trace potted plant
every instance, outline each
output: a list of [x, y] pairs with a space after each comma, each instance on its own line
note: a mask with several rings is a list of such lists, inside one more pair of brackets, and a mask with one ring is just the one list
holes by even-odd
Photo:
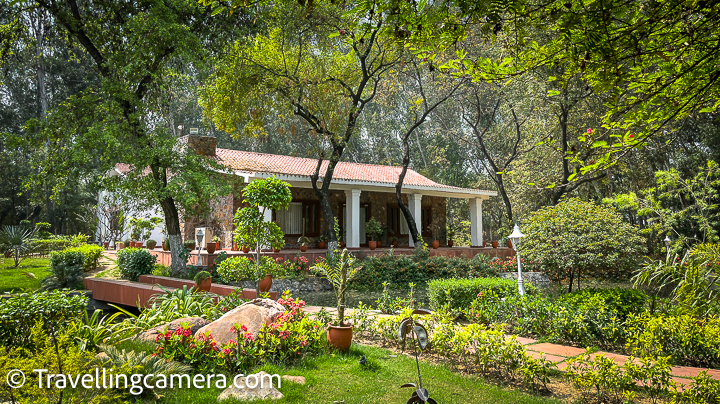
[[438, 249], [439, 247], [439, 240], [433, 240], [431, 244], [432, 244], [432, 248], [434, 249]]
[[274, 253], [279, 253], [284, 245], [284, 239], [283, 242], [276, 242], [272, 244], [272, 249]]
[[397, 248], [399, 244], [399, 241], [397, 237], [395, 236], [391, 236], [390, 239], [391, 243], [394, 248]]
[[104, 242], [103, 245], [105, 250], [109, 249], [109, 247], [110, 243], [108, 242]]
[[310, 243], [310, 239], [306, 237], [303, 234], [298, 240], [298, 242], [300, 246], [300, 250], [303, 252], [307, 251], [308, 247]]
[[212, 284], [212, 276], [206, 271], [201, 271], [196, 274], [194, 278], [195, 284], [197, 289], [202, 291], [209, 292], [211, 288]]
[[170, 250], [169, 241], [168, 239], [164, 239], [162, 245], [162, 247], [164, 251], [168, 251]]
[[219, 250], [221, 249], [221, 239], [219, 236], [215, 235], [212, 239], [213, 242], [216, 243], [216, 249]]
[[216, 252], [217, 244], [214, 242], [207, 242], [205, 247], [208, 254], [214, 254], [215, 250]]
[[134, 247], [134, 246], [131, 241], [132, 240], [127, 239], [123, 242], [124, 246], [124, 247], [128, 247], [130, 248]]
[[246, 254], [248, 254], [250, 251], [250, 247], [247, 245], [243, 244], [242, 247], [242, 252]]
[[193, 240], [187, 240], [183, 242], [183, 246], [186, 248], [191, 251], [195, 250], [195, 241]]
[[382, 225], [373, 217], [366, 223], [365, 230], [366, 234], [371, 238], [368, 242], [368, 245], [371, 250], [375, 250], [377, 247], [377, 239], [381, 236], [383, 232]]
[[328, 240], [328, 236], [324, 233], [320, 235], [318, 239], [318, 248], [323, 249], [327, 248], [326, 247], [326, 244]]
[[146, 244], [148, 249], [151, 250], [155, 249], [155, 248], [157, 244], [156, 240], [150, 239], [146, 241]]
[[342, 351], [348, 350], [352, 342], [352, 325], [345, 323], [345, 294], [348, 284], [355, 276], [361, 268], [356, 265], [357, 261], [354, 257], [350, 255], [347, 249], [343, 249], [342, 253], [336, 251], [332, 258], [326, 260], [322, 260], [312, 267], [312, 269], [324, 275], [333, 286], [337, 302], [338, 317], [336, 323], [330, 325], [327, 334], [327, 338], [328, 344]]
[[454, 229], [452, 226], [448, 226], [447, 229], [447, 243], [448, 247], [453, 247], [454, 243], [453, 238], [454, 240], [455, 233]]
[[497, 240], [494, 240], [490, 243], [492, 243], [492, 247], [494, 248], [498, 248], [498, 244], [499, 244]]

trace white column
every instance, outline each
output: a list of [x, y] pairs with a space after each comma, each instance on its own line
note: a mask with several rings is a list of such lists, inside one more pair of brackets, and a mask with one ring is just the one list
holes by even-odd
[[347, 248], [352, 248], [356, 249], [360, 247], [360, 198], [361, 190], [355, 189], [350, 190], [346, 190], [346, 224], [345, 222], [346, 244]]
[[[264, 219], [262, 219], [266, 222], [272, 222], [272, 210], [266, 208], [264, 211]], [[263, 212], [263, 207], [259, 207], [260, 211]]]
[[[408, 197], [408, 207], [413, 217], [416, 224], [416, 228], [419, 236], [421, 236], [422, 229], [421, 214], [421, 206], [422, 194], [410, 194]], [[409, 246], [414, 247], [415, 245], [411, 235], [409, 235]]]
[[471, 247], [482, 247], [483, 239], [482, 211], [482, 198], [473, 198], [469, 200], [470, 213], [471, 229]]

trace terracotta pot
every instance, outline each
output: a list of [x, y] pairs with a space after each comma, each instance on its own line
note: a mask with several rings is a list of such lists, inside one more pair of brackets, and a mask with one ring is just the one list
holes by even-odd
[[339, 244], [341, 249], [345, 248], [345, 242], [343, 241], [339, 241]]
[[125, 246], [123, 242], [119, 242], [117, 243], [116, 244], [116, 249], [119, 250], [123, 249]]
[[231, 246], [232, 251], [239, 251], [237, 243], [233, 242], [232, 247]]
[[308, 245], [306, 244], [301, 244], [300, 247], [301, 252], [303, 252], [307, 251], [308, 247]]
[[487, 241], [485, 240], [483, 240], [482, 246], [485, 247], [487, 246]]
[[352, 326], [343, 327], [330, 325], [327, 334], [327, 341], [329, 345], [341, 351], [346, 351], [350, 348], [352, 341]]
[[169, 241], [165, 240], [164, 240], [162, 244], [162, 247], [163, 251], [169, 251]]
[[212, 277], [202, 280], [200, 284], [196, 284], [196, 288], [203, 291], [208, 292], [210, 291], [212, 284]]
[[109, 244], [109, 242], [104, 242], [103, 244], [105, 250], [106, 248], [106, 251], [109, 247], [110, 242]]
[[440, 244], [439, 240], [433, 240], [432, 243], [432, 248], [434, 249], [438, 249]]
[[267, 274], [265, 278], [264, 278], [260, 281], [259, 286], [260, 292], [267, 292], [269, 291], [271, 287], [273, 282], [271, 274]]
[[393, 241], [392, 244], [393, 247], [398, 247], [399, 243], [398, 241]]
[[279, 248], [274, 248], [272, 249], [274, 253], [278, 253], [282, 250]]
[[12, 255], [12, 251], [7, 251], [4, 253], [4, 257], [6, 258], [10, 258]]
[[507, 247], [512, 249], [513, 248], [512, 243], [512, 241], [511, 240], [507, 240], [506, 243], [507, 243]]
[[318, 244], [318, 248], [323, 249], [327, 248], [326, 247], [326, 242], [324, 241], [319, 241]]
[[248, 253], [250, 252], [250, 247], [248, 246], [243, 245], [242, 248], [243, 253], [247, 254]]
[[448, 240], [447, 244], [449, 248], [450, 247], [453, 247], [454, 243], [454, 241], [452, 240]]
[[375, 241], [368, 241], [368, 245], [370, 249], [371, 250], [375, 250], [377, 247], [377, 242]]
[[155, 241], [151, 242], [149, 240], [146, 244], [148, 249], [153, 250], [154, 250], [157, 244], [157, 242]]
[[382, 247], [382, 242], [378, 240], [377, 243], [377, 247], [380, 248]]
[[494, 248], [498, 248], [498, 241], [494, 240], [496, 241], [492, 241], [492, 247]]
[[217, 246], [215, 242], [209, 242], [207, 243], [206, 244], [206, 249], [208, 254], [214, 254], [214, 253], [216, 250]]

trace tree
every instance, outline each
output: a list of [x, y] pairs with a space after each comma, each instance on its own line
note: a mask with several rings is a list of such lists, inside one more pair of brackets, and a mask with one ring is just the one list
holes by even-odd
[[637, 228], [626, 223], [614, 209], [597, 205], [591, 202], [584, 202], [577, 198], [569, 198], [554, 206], [546, 207], [530, 214], [523, 223], [522, 231], [526, 234], [519, 247], [521, 253], [528, 265], [542, 271], [553, 281], [569, 280], [568, 292], [572, 291], [573, 282], [576, 277], [579, 287], [582, 276], [598, 279], [620, 280], [628, 278], [632, 271], [636, 269], [644, 251], [644, 239], [640, 236]]
[[[257, 296], [260, 297], [260, 282], [266, 273], [264, 269], [267, 260], [271, 261], [269, 265], [276, 265], [273, 259], [261, 260], [261, 251], [283, 243], [284, 235], [278, 224], [264, 220], [266, 211], [287, 209], [292, 198], [289, 184], [273, 176], [269, 178], [251, 181], [243, 190], [243, 202], [249, 205], [238, 210], [233, 218], [236, 228], [235, 243], [255, 247], [255, 270], [253, 279], [256, 283]], [[243, 256], [240, 260], [246, 260]]]
[[[36, 3], [21, 2], [21, 8], [28, 10], [43, 9], [50, 15], [53, 26], [67, 36], [66, 47], [69, 54], [88, 58], [92, 61], [98, 84], [68, 97], [65, 102], [48, 113], [47, 122], [39, 121], [29, 124], [27, 130], [31, 142], [36, 148], [44, 144], [50, 152], [38, 157], [36, 163], [41, 169], [33, 177], [36, 183], [53, 177], [58, 180], [57, 188], [61, 188], [65, 177], [89, 172], [94, 168], [105, 172], [119, 163], [129, 164], [130, 170], [123, 176], [105, 177], [100, 185], [127, 198], [140, 200], [147, 207], [161, 206], [167, 228], [174, 273], [181, 271], [186, 264], [180, 258], [182, 244], [179, 215], [202, 211], [213, 196], [229, 193], [228, 178], [214, 174], [220, 167], [212, 160], [199, 156], [190, 150], [178, 150], [173, 128], [169, 128], [163, 120], [162, 101], [178, 83], [201, 68], [202, 57], [212, 50], [218, 31], [227, 20], [212, 16], [212, 9], [189, 0], [154, 0], [142, 3], [123, 4], [98, 1], [79, 2], [75, 0], [60, 2], [42, 0]], [[240, 23], [250, 23], [250, 19], [240, 10], [233, 18]]]
[[329, 190], [335, 168], [342, 158], [349, 141], [358, 130], [360, 116], [366, 107], [374, 98], [379, 85], [403, 52], [392, 40], [381, 35], [385, 18], [384, 14], [370, 10], [361, 16], [344, 12], [354, 7], [352, 2], [336, 5], [324, 3], [301, 5], [287, 3], [277, 4], [267, 22], [267, 30], [248, 41], [237, 41], [229, 50], [226, 57], [219, 61], [213, 83], [204, 90], [203, 103], [208, 114], [219, 128], [237, 136], [242, 135], [259, 136], [265, 134], [264, 118], [271, 113], [284, 117], [293, 116], [301, 126], [292, 123], [291, 134], [304, 133], [309, 141], [318, 145], [314, 152], [319, 161], [311, 178], [312, 186], [318, 198], [330, 241], [328, 251], [335, 249], [337, 237], [333, 228], [334, 217], [329, 198]]

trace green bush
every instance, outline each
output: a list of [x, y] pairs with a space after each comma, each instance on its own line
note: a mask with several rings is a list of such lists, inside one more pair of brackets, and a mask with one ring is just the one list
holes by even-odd
[[32, 240], [33, 246], [33, 252], [42, 253], [46, 253], [63, 250], [67, 248], [71, 247], [72, 239], [68, 236], [58, 236], [52, 235], [45, 239], [36, 239]]
[[615, 289], [586, 289], [563, 295], [557, 300], [570, 304], [575, 307], [581, 306], [593, 297], [599, 297], [604, 300], [609, 310], [617, 312], [624, 321], [630, 313], [635, 314], [639, 314], [645, 310], [645, 305], [649, 299], [648, 295], [641, 291], [634, 289], [613, 288]]
[[[497, 278], [459, 278], [455, 279], [440, 279], [434, 280], [428, 283], [428, 297], [430, 302], [430, 306], [433, 310], [437, 310], [443, 307], [447, 302], [452, 310], [464, 310], [468, 308], [480, 293], [491, 293], [502, 298], [517, 295], [518, 291], [517, 281], [509, 279]], [[536, 288], [530, 284], [525, 285], [526, 294], [532, 295], [537, 292]]]
[[361, 263], [362, 269], [350, 283], [350, 288], [365, 290], [382, 290], [384, 281], [394, 288], [404, 288], [411, 282], [419, 285], [423, 285], [432, 280], [437, 279], [451, 278], [492, 277], [498, 275], [491, 267], [489, 257], [479, 254], [471, 260], [463, 258], [450, 258], [439, 256], [429, 257], [423, 256], [393, 255], [387, 254], [379, 256], [365, 258]]
[[137, 281], [140, 275], [151, 274], [156, 263], [156, 257], [151, 254], [147, 249], [133, 248], [125, 248], [117, 252], [117, 262], [122, 278], [133, 281]]
[[570, 198], [554, 206], [544, 208], [532, 213], [524, 223], [522, 230], [526, 235], [519, 248], [528, 268], [542, 272], [554, 281], [568, 279], [571, 292], [573, 280], [588, 277], [598, 279], [621, 280], [628, 279], [632, 271], [636, 269], [644, 254], [644, 238], [640, 236], [637, 228], [625, 222], [616, 210], [589, 202], [584, 202], [576, 198]]
[[64, 250], [67, 251], [76, 251], [81, 253], [85, 256], [84, 263], [84, 267], [85, 271], [90, 271], [96, 269], [99, 264], [100, 256], [101, 258], [104, 248], [94, 244], [86, 244], [78, 247], [74, 247]]
[[65, 288], [76, 288], [80, 287], [84, 278], [84, 267], [86, 256], [81, 252], [68, 249], [62, 251], [52, 253], [50, 258], [51, 270], [51, 275], [43, 280], [42, 284], [42, 288], [46, 290]]
[[41, 292], [18, 294], [6, 299], [0, 300], [0, 346], [9, 347], [27, 347], [31, 342], [31, 329], [40, 321], [46, 329], [55, 331], [66, 326], [71, 321], [80, 319], [86, 308], [87, 302], [87, 297], [66, 291]]

